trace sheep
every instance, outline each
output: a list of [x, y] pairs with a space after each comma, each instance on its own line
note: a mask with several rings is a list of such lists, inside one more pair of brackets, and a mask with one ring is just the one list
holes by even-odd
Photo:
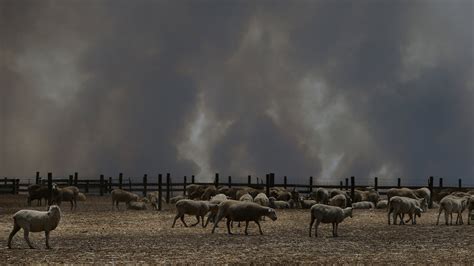
[[318, 202], [318, 203], [327, 204], [329, 199], [329, 194], [328, 190], [327, 190], [323, 188], [317, 188], [315, 191], [310, 194], [310, 197]]
[[333, 206], [337, 206], [341, 208], [345, 208], [346, 206], [346, 197], [344, 195], [340, 194], [339, 194], [329, 199], [329, 205]]
[[338, 224], [342, 222], [345, 218], [350, 217], [352, 218], [352, 208], [350, 207], [342, 209], [342, 208], [335, 206], [330, 206], [322, 204], [315, 204], [310, 208], [311, 215], [311, 219], [309, 227], [309, 238], [311, 236], [312, 227], [316, 219], [315, 230], [315, 238], [319, 234], [317, 233], [318, 227], [320, 223], [332, 223], [333, 230], [332, 231], [333, 237], [337, 237]]
[[172, 204], [176, 204], [178, 201], [183, 199], [187, 199], [187, 197], [183, 195], [180, 195], [170, 198], [169, 202]]
[[383, 209], [387, 208], [388, 204], [388, 200], [379, 200], [381, 201], [377, 202], [376, 207], [378, 209]]
[[370, 201], [371, 202], [375, 205], [378, 201], [380, 197], [377, 191], [376, 191], [372, 188], [367, 188], [370, 189], [366, 191], [358, 190], [354, 190], [354, 202]]
[[[413, 191], [418, 198], [424, 198], [427, 203], [429, 203], [430, 202], [431, 194], [430, 190], [428, 188], [424, 187], [417, 189], [413, 190]], [[425, 210], [426, 212], [426, 209]]]
[[79, 193], [79, 189], [77, 187], [73, 186], [66, 187], [62, 188], [58, 187], [57, 184], [53, 183], [52, 188], [52, 203], [56, 203], [59, 207], [60, 206], [62, 201], [69, 201], [71, 205], [71, 210], [76, 209], [77, 207], [77, 198]]
[[29, 186], [28, 187], [28, 195], [27, 202], [28, 206], [31, 206], [31, 202], [34, 200], [37, 200], [37, 206], [41, 206], [42, 199], [45, 199], [45, 201], [49, 199], [49, 191], [47, 186], [43, 185], [40, 185], [34, 184]]
[[180, 218], [185, 227], [188, 227], [184, 220], [184, 214], [192, 215], [196, 215], [197, 222], [190, 226], [195, 226], [199, 223], [201, 218], [202, 226], [203, 228], [206, 227], [209, 221], [209, 217], [204, 224], [204, 216], [209, 212], [214, 209], [217, 211], [217, 207], [218, 205], [211, 203], [207, 201], [195, 201], [187, 199], [182, 199], [176, 203], [176, 207], [177, 213], [172, 224], [172, 228], [174, 228], [177, 219]]
[[259, 195], [258, 193], [254, 199], [254, 202], [262, 206], [267, 207], [269, 206], [269, 200], [265, 193], [259, 193]]
[[440, 216], [443, 211], [445, 212], [445, 224], [448, 225], [448, 221], [449, 215], [451, 219], [449, 224], [452, 225], [452, 221], [453, 219], [452, 214], [453, 212], [457, 213], [457, 218], [455, 224], [463, 224], [462, 216], [462, 212], [466, 209], [468, 201], [468, 197], [457, 197], [453, 195], [449, 195], [440, 200], [440, 205], [436, 225], [438, 225]]
[[247, 193], [247, 194], [242, 195], [239, 199], [239, 201], [252, 202], [253, 202], [253, 199], [251, 195]]
[[139, 200], [139, 196], [133, 193], [120, 189], [114, 189], [111, 193], [112, 203], [113, 207], [115, 205], [118, 211], [119, 207], [119, 202], [123, 202], [127, 203], [133, 201], [137, 201]]
[[471, 222], [471, 215], [473, 215], [472, 213], [474, 209], [474, 196], [470, 196], [467, 203], [468, 213], [468, 223], [470, 226]]
[[[415, 191], [412, 190], [408, 188], [392, 188], [387, 191], [387, 198], [389, 202], [391, 198], [391, 197], [396, 196], [406, 197], [418, 200], [421, 199], [416, 195]], [[429, 200], [427, 201], [425, 197], [425, 200], [421, 207], [423, 211], [426, 211], [428, 208], [428, 204]]]
[[186, 186], [186, 195], [187, 195], [189, 199], [200, 199], [202, 195], [207, 187], [208, 186], [204, 185], [191, 184]]
[[130, 201], [126, 203], [127, 209], [136, 210], [146, 210], [146, 203], [142, 201]]
[[46, 240], [46, 248], [50, 250], [49, 241], [49, 237], [50, 231], [54, 230], [58, 225], [60, 221], [61, 215], [60, 208], [56, 205], [50, 205], [47, 211], [25, 210], [21, 210], [15, 213], [13, 217], [14, 223], [13, 229], [9, 236], [7, 245], [10, 250], [11, 246], [12, 239], [17, 232], [22, 228], [24, 232], [24, 238], [30, 248], [34, 250], [34, 248], [29, 239], [29, 232], [40, 232], [44, 231]]
[[421, 214], [423, 211], [421, 207], [423, 202], [425, 202], [425, 199], [414, 199], [406, 197], [394, 196], [390, 198], [388, 206], [388, 223], [390, 226], [390, 214], [393, 213], [393, 222], [395, 225], [397, 221], [397, 217], [400, 217], [400, 225], [405, 223], [403, 219], [404, 214], [409, 214], [410, 218], [407, 222], [411, 220], [412, 224], [416, 224], [416, 216], [421, 217]]
[[352, 200], [351, 196], [347, 191], [343, 191], [338, 189], [331, 189], [329, 192], [329, 198], [332, 198], [337, 195], [344, 195], [346, 199], [346, 206], [344, 207], [350, 207], [352, 204]]
[[289, 202], [280, 200], [277, 200], [273, 197], [269, 197], [269, 205], [271, 208], [278, 209], [289, 209], [290, 207], [290, 206]]
[[230, 223], [233, 221], [246, 221], [245, 234], [248, 235], [248, 227], [249, 221], [254, 221], [258, 225], [259, 229], [260, 235], [263, 235], [259, 221], [262, 216], [266, 216], [275, 221], [277, 218], [275, 210], [271, 208], [262, 206], [258, 204], [251, 202], [247, 202], [233, 201], [225, 201], [220, 204], [218, 210], [217, 218], [211, 233], [214, 233], [216, 227], [219, 221], [225, 217], [227, 220], [226, 224], [227, 226], [228, 234], [232, 235], [230, 228]]
[[215, 204], [219, 204], [223, 201], [228, 200], [228, 196], [224, 194], [218, 194], [216, 195], [212, 197], [211, 196], [210, 202]]
[[85, 194], [81, 193], [78, 193], [77, 200], [78, 201], [86, 201], [87, 198]]
[[362, 202], [358, 202], [352, 203], [352, 208], [355, 209], [371, 209], [375, 208], [375, 206], [373, 202], [367, 201], [360, 201]]
[[301, 206], [304, 209], [309, 209], [318, 202], [314, 201], [316, 200], [300, 200]]
[[214, 186], [208, 186], [204, 191], [202, 195], [201, 196], [201, 200], [210, 200], [211, 197], [216, 195], [217, 193], [217, 188]]

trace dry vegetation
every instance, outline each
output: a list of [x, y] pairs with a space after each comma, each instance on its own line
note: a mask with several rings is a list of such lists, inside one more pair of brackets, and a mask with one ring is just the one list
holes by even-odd
[[[80, 202], [77, 212], [72, 212], [63, 204], [63, 218], [58, 228], [50, 234], [52, 250], [46, 250], [44, 246], [44, 233], [32, 233], [30, 237], [37, 249], [33, 250], [28, 249], [21, 232], [15, 236], [12, 250], [6, 249], [6, 242], [12, 226], [11, 216], [15, 211], [26, 207], [26, 195], [0, 195], [0, 253], [3, 263], [170, 263], [178, 262], [189, 263], [298, 263], [451, 263], [455, 262], [472, 264], [474, 260], [474, 226], [435, 226], [436, 210], [431, 210], [418, 220], [419, 225], [395, 226], [387, 225], [386, 211], [382, 210], [354, 210], [354, 217], [345, 221], [340, 225], [339, 232], [340, 237], [335, 238], [331, 237], [331, 225], [320, 225], [320, 238], [308, 238], [309, 210], [290, 210], [278, 211], [278, 220], [272, 223], [269, 219], [262, 223], [263, 236], [258, 235], [258, 228], [253, 223], [249, 228], [249, 236], [243, 235], [243, 228], [234, 227], [235, 236], [227, 236], [223, 222], [214, 235], [210, 234], [211, 227], [184, 228], [178, 220], [176, 228], [171, 229], [174, 212], [171, 206], [162, 212], [152, 211], [130, 211], [121, 206], [121, 211], [112, 211], [110, 198], [89, 196], [87, 202]], [[186, 220], [194, 223], [194, 217]], [[43, 209], [46, 207], [32, 207], [36, 209]]]

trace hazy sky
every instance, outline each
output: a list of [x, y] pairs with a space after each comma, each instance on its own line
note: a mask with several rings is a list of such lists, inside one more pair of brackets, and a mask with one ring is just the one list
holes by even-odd
[[394, 184], [396, 177], [424, 183], [428, 175], [444, 176], [446, 185], [462, 177], [465, 183], [474, 183], [474, 148], [473, 1], [347, 1], [268, 1], [154, 0], [132, 1], [18, 1], [0, 0], [0, 176], [32, 176], [37, 171], [67, 175], [77, 170], [82, 176], [115, 175], [119, 172], [134, 176], [171, 172], [175, 177], [194, 174], [205, 180], [218, 171], [224, 176], [261, 175], [270, 171], [298, 180], [306, 180], [311, 174], [320, 182], [336, 183], [342, 178], [354, 175], [360, 179], [376, 176]]

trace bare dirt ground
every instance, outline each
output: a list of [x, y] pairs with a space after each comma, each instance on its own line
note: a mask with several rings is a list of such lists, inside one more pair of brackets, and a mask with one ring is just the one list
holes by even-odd
[[[87, 202], [80, 202], [77, 211], [71, 212], [68, 204], [62, 203], [63, 215], [59, 227], [51, 233], [51, 250], [45, 249], [44, 233], [31, 233], [30, 238], [37, 249], [29, 250], [23, 238], [22, 230], [13, 239], [13, 249], [7, 249], [6, 244], [12, 225], [11, 217], [17, 210], [27, 208], [25, 195], [0, 195], [0, 257], [3, 263], [172, 263], [279, 263], [284, 264], [307, 263], [395, 263], [399, 264], [440, 263], [453, 263], [474, 264], [474, 225], [447, 226], [443, 225], [435, 226], [437, 211], [432, 209], [420, 218], [417, 225], [388, 226], [385, 210], [355, 210], [353, 219], [349, 218], [339, 226], [339, 237], [335, 238], [331, 237], [331, 225], [320, 225], [318, 238], [308, 237], [309, 210], [277, 210], [278, 220], [273, 222], [268, 219], [262, 223], [263, 236], [259, 236], [256, 224], [249, 225], [249, 236], [244, 236], [243, 228], [233, 227], [234, 235], [226, 235], [225, 222], [221, 223], [215, 234], [210, 233], [211, 227], [204, 228], [200, 227], [186, 228], [178, 221], [175, 228], [171, 228], [174, 215], [173, 206], [166, 206], [166, 211], [128, 211], [123, 204], [120, 211], [112, 211], [110, 197], [99, 197], [89, 196]], [[188, 217], [185, 221], [194, 222], [195, 217]], [[32, 209], [45, 209], [45, 207], [28, 207]]]

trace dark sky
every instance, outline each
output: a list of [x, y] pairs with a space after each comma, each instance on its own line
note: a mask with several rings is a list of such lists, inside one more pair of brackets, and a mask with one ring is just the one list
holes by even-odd
[[459, 176], [467, 183], [474, 184], [474, 121], [473, 28], [474, 2], [469, 0], [437, 1], [267, 1], [181, 1], [148, 0], [138, 1], [46, 1], [0, 0], [0, 176], [31, 176], [37, 171], [67, 175], [77, 170], [82, 176], [115, 175], [120, 172], [133, 176], [171, 172], [175, 177], [194, 174], [205, 180], [217, 171], [226, 176], [261, 175], [269, 171], [300, 181], [312, 175], [321, 183], [334, 183], [353, 174], [360, 179], [376, 176], [391, 184], [400, 176], [408, 183], [424, 183], [428, 175], [445, 176], [445, 184], [454, 184]]

